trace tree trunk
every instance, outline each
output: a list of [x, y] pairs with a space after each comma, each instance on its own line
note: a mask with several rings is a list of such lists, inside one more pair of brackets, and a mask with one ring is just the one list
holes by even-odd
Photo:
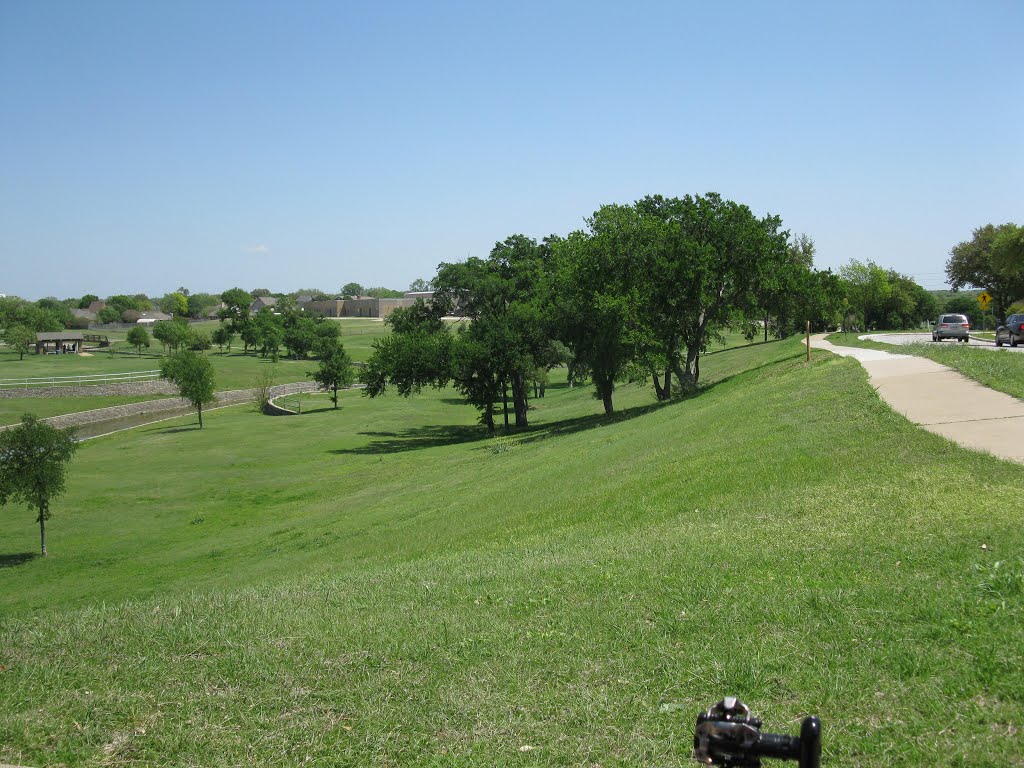
[[509, 428], [508, 397], [508, 391], [507, 382], [503, 381], [503, 403], [504, 425], [506, 432]]
[[658, 401], [662, 401], [666, 399], [667, 395], [664, 388], [663, 388], [659, 379], [659, 375], [656, 371], [651, 371], [656, 394], [656, 398]]
[[602, 392], [602, 399], [606, 416], [607, 415], [613, 415], [613, 409], [612, 392], [610, 387]]
[[546, 386], [545, 382], [541, 382], [540, 387], [540, 398], [544, 398], [545, 396], [545, 392]]
[[333, 388], [333, 401], [334, 409], [338, 409], [338, 388], [336, 384]]
[[199, 425], [200, 430], [204, 429], [203, 428], [202, 407], [202, 403], [199, 403], [197, 407], [198, 411]]
[[492, 437], [496, 431], [493, 415], [493, 404], [488, 403], [485, 408], [483, 416], [483, 422], [488, 428], [489, 433]]
[[663, 388], [665, 395], [665, 399], [667, 400], [671, 398], [671, 370], [670, 366], [666, 366], [664, 377], [664, 384]]
[[513, 401], [515, 416], [516, 427], [524, 427], [528, 426], [528, 414], [527, 387], [524, 375], [520, 372], [515, 372], [512, 377]]
[[39, 516], [41, 540], [41, 553], [44, 558], [47, 554], [45, 531], [45, 523], [46, 505], [41, 503]]
[[764, 341], [767, 342], [768, 340], [768, 330], [769, 316], [765, 314], [764, 321]]

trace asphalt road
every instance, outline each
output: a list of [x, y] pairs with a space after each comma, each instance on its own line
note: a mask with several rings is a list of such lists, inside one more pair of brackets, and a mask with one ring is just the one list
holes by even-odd
[[[857, 336], [860, 339], [896, 345], [902, 345], [922, 342], [955, 345], [959, 345], [963, 343], [955, 340], [945, 340], [938, 342], [931, 342], [931, 335], [929, 331], [919, 333], [887, 334], [870, 334]], [[993, 341], [982, 340], [971, 338], [968, 343], [972, 347], [994, 350], [1006, 350], [1019, 353], [1024, 352], [1024, 345], [1012, 348], [1004, 344], [1003, 348], [997, 348]]]

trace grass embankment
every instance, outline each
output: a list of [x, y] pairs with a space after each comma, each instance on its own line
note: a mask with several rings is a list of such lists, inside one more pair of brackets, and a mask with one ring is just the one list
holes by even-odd
[[530, 415], [536, 426], [526, 434], [489, 440], [450, 391], [372, 401], [348, 391], [341, 410], [270, 419], [238, 407], [212, 412], [202, 433], [185, 420], [104, 438], [83, 446], [48, 530], [51, 557], [28, 559], [36, 537], [29, 510], [6, 510], [0, 574], [0, 760], [32, 764], [349, 765], [685, 765], [696, 712], [726, 693], [739, 693], [777, 729], [795, 731], [799, 717], [813, 711], [824, 718], [827, 765], [1006, 765], [1024, 756], [1018, 729], [1024, 720], [1024, 563], [1024, 485], [1019, 466], [967, 451], [912, 426], [878, 400], [857, 363], [820, 354], [805, 368], [798, 343], [784, 342], [711, 355], [701, 365], [710, 386], [697, 397], [656, 407], [648, 390], [624, 386], [615, 395], [619, 416], [608, 422], [586, 388], [552, 387]]
[[937, 343], [925, 341], [918, 343], [898, 345], [859, 339], [854, 335], [836, 333], [828, 336], [827, 340], [837, 345], [871, 348], [898, 354], [909, 354], [929, 358], [962, 374], [992, 389], [1024, 399], [1024, 354], [1005, 350], [994, 350], [975, 348], [956, 342]]

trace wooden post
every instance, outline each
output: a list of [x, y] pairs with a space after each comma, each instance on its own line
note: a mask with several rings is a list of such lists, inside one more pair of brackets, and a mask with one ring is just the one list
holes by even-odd
[[811, 328], [811, 324], [809, 320], [806, 323], [806, 362], [810, 363], [811, 357], [810, 334]]

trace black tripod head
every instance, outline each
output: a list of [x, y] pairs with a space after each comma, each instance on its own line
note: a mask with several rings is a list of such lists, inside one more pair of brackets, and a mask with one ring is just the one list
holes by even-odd
[[761, 720], [752, 716], [749, 708], [735, 697], [727, 697], [698, 716], [694, 736], [694, 758], [707, 765], [717, 765], [732, 768], [760, 768], [762, 757], [798, 761], [799, 768], [820, 768], [821, 737], [820, 720], [813, 716], [804, 719], [799, 737], [761, 732]]

